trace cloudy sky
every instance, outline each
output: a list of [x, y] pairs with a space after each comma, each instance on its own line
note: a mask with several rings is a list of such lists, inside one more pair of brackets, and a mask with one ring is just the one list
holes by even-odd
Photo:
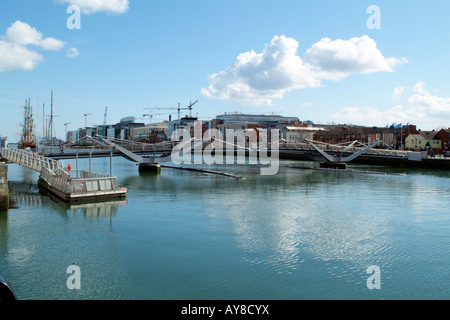
[[[412, 123], [425, 130], [450, 127], [450, 79], [449, 44], [450, 21], [447, 16], [450, 9], [450, 1], [408, 1], [320, 0], [316, 1], [284, 0], [166, 0], [162, 1], [134, 0], [6, 0], [0, 2], [0, 135], [8, 136], [11, 143], [19, 140], [22, 107], [26, 99], [30, 98], [37, 116], [39, 110], [41, 129], [45, 103], [45, 115], [49, 114], [52, 89], [54, 93], [55, 124], [58, 137], [64, 137], [66, 122], [70, 131], [83, 126], [88, 112], [88, 125], [102, 124], [105, 109], [108, 105], [108, 123], [115, 123], [128, 116], [139, 118], [150, 112], [147, 108], [176, 108], [179, 102], [183, 106], [198, 100], [192, 113], [206, 120], [227, 112], [279, 114], [325, 124], [339, 123], [381, 126], [396, 123]], [[166, 120], [168, 111], [153, 111], [155, 121]]]

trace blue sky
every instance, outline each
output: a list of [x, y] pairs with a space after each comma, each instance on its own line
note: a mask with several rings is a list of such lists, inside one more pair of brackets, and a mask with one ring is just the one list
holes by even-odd
[[[41, 120], [43, 102], [48, 115], [50, 107], [50, 94], [53, 89], [56, 133], [61, 139], [65, 132], [64, 122], [70, 122], [69, 131], [84, 126], [86, 113], [93, 113], [88, 118], [88, 125], [102, 124], [106, 105], [108, 107], [108, 123], [115, 123], [128, 116], [142, 117], [147, 108], [168, 108], [198, 100], [193, 113], [206, 120], [226, 112], [275, 113], [325, 124], [338, 123], [384, 126], [389, 123], [412, 123], [424, 130], [450, 127], [450, 68], [449, 55], [450, 1], [380, 1], [348, 0], [344, 1], [192, 0], [99, 0], [95, 2], [83, 0], [4, 0], [0, 4], [0, 134], [8, 137], [10, 142], [17, 142], [23, 102], [29, 97], [36, 111], [38, 103]], [[81, 29], [68, 29], [67, 20], [72, 16], [66, 10], [72, 4], [81, 9]], [[371, 17], [366, 8], [376, 4], [380, 10], [380, 29], [368, 29], [367, 20]], [[165, 116], [155, 116], [154, 120], [166, 120]]]

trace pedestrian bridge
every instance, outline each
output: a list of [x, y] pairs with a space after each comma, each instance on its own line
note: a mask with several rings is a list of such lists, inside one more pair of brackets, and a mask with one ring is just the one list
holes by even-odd
[[3, 149], [0, 149], [0, 160], [4, 160], [9, 163], [14, 163], [40, 173], [39, 182], [39, 186], [51, 194], [66, 202], [72, 203], [104, 199], [109, 198], [121, 198], [126, 197], [127, 189], [118, 184], [116, 177], [80, 170], [70, 170], [70, 168], [65, 168], [61, 162], [42, 156], [27, 150], [15, 149]]
[[26, 150], [16, 149], [9, 149], [1, 148], [1, 154], [0, 160], [2, 158], [9, 162], [17, 164], [38, 172], [42, 172], [45, 169], [55, 173], [65, 170], [62, 163], [56, 160], [50, 159], [32, 152]]

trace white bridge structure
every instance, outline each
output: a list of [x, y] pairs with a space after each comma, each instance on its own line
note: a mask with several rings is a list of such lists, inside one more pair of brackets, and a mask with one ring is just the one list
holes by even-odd
[[39, 182], [39, 186], [64, 201], [69, 203], [73, 203], [110, 198], [124, 198], [127, 194], [127, 189], [117, 183], [116, 177], [106, 175], [82, 170], [72, 170], [69, 168], [65, 168], [61, 162], [39, 155], [30, 151], [18, 149], [6, 149], [4, 148], [0, 150], [0, 159], [3, 159], [10, 163], [14, 163], [40, 173]]
[[2, 148], [0, 153], [1, 157], [9, 162], [17, 164], [38, 172], [41, 172], [44, 168], [48, 170], [53, 172], [57, 172], [64, 169], [62, 163], [58, 161], [44, 157], [26, 150], [18, 149], [8, 149]]
[[336, 155], [331, 155], [326, 152], [314, 144], [314, 143], [307, 139], [304, 140], [315, 150], [316, 150], [325, 161], [321, 163], [322, 167], [345, 169], [346, 167], [346, 163], [350, 162], [354, 160], [371, 149], [381, 144], [381, 141], [378, 141], [373, 144], [352, 154], [344, 157], [344, 153], [353, 147], [358, 141], [355, 141], [347, 147], [341, 147], [340, 155], [334, 156]]

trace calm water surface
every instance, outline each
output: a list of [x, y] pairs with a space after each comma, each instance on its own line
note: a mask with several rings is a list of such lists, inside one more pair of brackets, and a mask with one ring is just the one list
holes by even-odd
[[[38, 174], [15, 165], [9, 165], [9, 178], [17, 208], [0, 214], [0, 273], [10, 281], [20, 299], [151, 299], [209, 299], [301, 300], [306, 299], [450, 299], [450, 173], [445, 171], [428, 171], [358, 166], [350, 167], [356, 170], [407, 174], [392, 175], [349, 173], [281, 168], [277, 176], [261, 176], [259, 168], [244, 166], [213, 167], [218, 170], [241, 174], [247, 180], [239, 181], [223, 177], [163, 168], [160, 175], [138, 173], [136, 165], [117, 157], [112, 166], [118, 181], [129, 189], [127, 201], [71, 206], [57, 202], [37, 192]], [[81, 268], [81, 289], [73, 291], [67, 289], [67, 267], [74, 263]], [[376, 265], [381, 269], [381, 290], [367, 289], [367, 267]], [[93, 171], [109, 174], [109, 159], [94, 159]], [[301, 166], [317, 167], [315, 163], [301, 162]], [[88, 160], [81, 160], [79, 165], [88, 168]]]

